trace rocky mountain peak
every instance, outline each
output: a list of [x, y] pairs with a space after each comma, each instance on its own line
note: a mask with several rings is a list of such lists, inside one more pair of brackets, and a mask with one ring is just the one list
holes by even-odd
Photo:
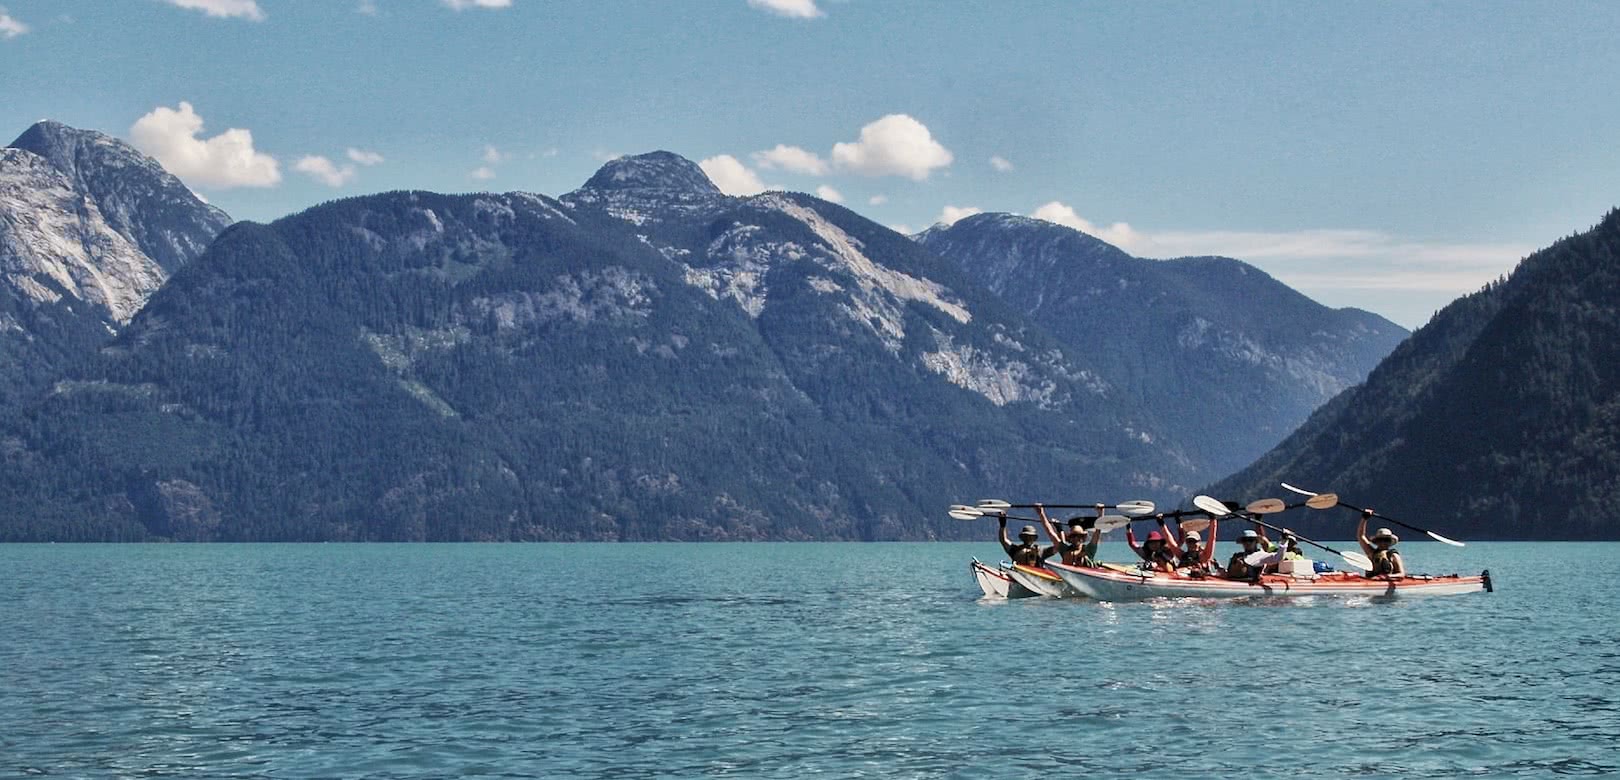
[[584, 189], [601, 191], [624, 190], [656, 190], [685, 192], [709, 195], [722, 194], [698, 165], [680, 155], [665, 151], [654, 152], [617, 158], [605, 164], [584, 184]]

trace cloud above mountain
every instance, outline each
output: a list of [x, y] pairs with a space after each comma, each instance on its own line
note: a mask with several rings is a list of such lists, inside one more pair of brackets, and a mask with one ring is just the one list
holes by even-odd
[[200, 138], [204, 123], [189, 102], [181, 101], [176, 109], [161, 105], [137, 120], [129, 130], [130, 141], [137, 148], [157, 159], [166, 169], [191, 185], [224, 189], [239, 187], [272, 187], [282, 180], [275, 157], [256, 151], [251, 131], [241, 128], [231, 128], [210, 138]]
[[199, 11], [210, 17], [219, 18], [239, 18], [255, 21], [264, 21], [267, 17], [255, 0], [163, 0], [170, 5], [189, 10]]
[[823, 17], [824, 13], [818, 6], [815, 0], [747, 0], [748, 6], [766, 11], [779, 16], [798, 19], [813, 19]]
[[867, 176], [901, 176], [917, 181], [926, 180], [933, 171], [951, 165], [953, 154], [935, 139], [923, 123], [906, 114], [890, 114], [861, 127], [858, 141], [836, 143], [831, 155], [833, 165], [839, 169]]
[[699, 166], [714, 184], [726, 195], [744, 196], [757, 194], [767, 189], [756, 173], [731, 155], [722, 154], [700, 161]]

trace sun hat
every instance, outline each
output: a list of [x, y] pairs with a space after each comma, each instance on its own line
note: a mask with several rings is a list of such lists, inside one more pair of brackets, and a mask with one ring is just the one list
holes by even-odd
[[1030, 525], [1025, 525], [1019, 533], [1020, 538], [1025, 537], [1036, 537], [1038, 534], [1034, 526]]
[[1389, 539], [1392, 545], [1398, 543], [1399, 539], [1388, 527], [1378, 528], [1376, 533], [1371, 538], [1374, 540], [1385, 538]]
[[1163, 541], [1165, 536], [1159, 531], [1151, 531], [1147, 537], [1147, 541]]
[[1248, 541], [1252, 540], [1258, 542], [1259, 538], [1259, 534], [1255, 531], [1251, 529], [1246, 529], [1240, 534], [1239, 541]]
[[1183, 539], [1187, 541], [1201, 541], [1202, 539], [1201, 535], [1195, 531], [1190, 531], [1184, 534]]

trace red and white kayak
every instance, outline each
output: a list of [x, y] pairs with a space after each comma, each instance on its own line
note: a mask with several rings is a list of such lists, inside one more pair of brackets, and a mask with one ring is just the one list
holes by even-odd
[[1453, 575], [1435, 576], [1422, 575], [1393, 579], [1380, 578], [1370, 579], [1356, 573], [1336, 572], [1318, 574], [1268, 575], [1256, 582], [1228, 580], [1216, 577], [1195, 578], [1183, 575], [1121, 567], [1092, 568], [1049, 563], [1049, 567], [1070, 587], [1092, 598], [1107, 601], [1125, 601], [1158, 598], [1220, 598], [1330, 596], [1404, 597], [1434, 595], [1452, 595], [1493, 590], [1488, 570], [1476, 576]]

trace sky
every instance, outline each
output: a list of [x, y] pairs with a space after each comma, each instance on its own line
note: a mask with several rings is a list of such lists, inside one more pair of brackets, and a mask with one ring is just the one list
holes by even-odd
[[1509, 272], [1523, 255], [1591, 226], [1620, 201], [1620, 3], [1540, 2], [1020, 2], [948, 0], [724, 0], [557, 2], [534, 0], [0, 0], [0, 137], [46, 118], [127, 138], [235, 218], [267, 221], [331, 199], [387, 190], [570, 192], [611, 157], [667, 148], [700, 163], [724, 190], [741, 194], [768, 187], [815, 193], [907, 233], [979, 211], [1011, 211], [1071, 225], [1146, 257], [1222, 254], [1246, 260], [1327, 305], [1363, 307], [1414, 328], [1451, 300]]

